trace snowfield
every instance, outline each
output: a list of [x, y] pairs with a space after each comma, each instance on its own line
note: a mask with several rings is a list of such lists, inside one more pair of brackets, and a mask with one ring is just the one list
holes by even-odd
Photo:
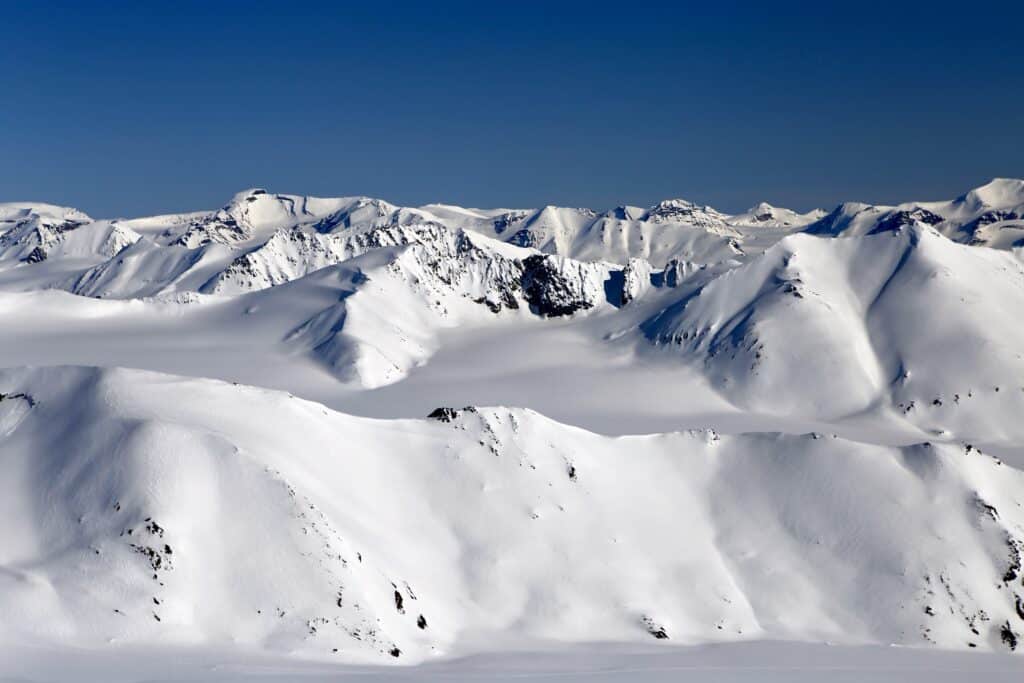
[[817, 680], [821, 677], [940, 680], [969, 674], [1016, 681], [1024, 671], [1024, 422], [1024, 181], [997, 179], [956, 199], [883, 207], [855, 204], [803, 214], [763, 203], [737, 216], [675, 198], [649, 208], [489, 210], [437, 205], [413, 208], [361, 197], [326, 199], [245, 190], [218, 211], [98, 221], [75, 209], [25, 202], [0, 207], [0, 678], [112, 680], [364, 677], [390, 678], [675, 680], [686, 671], [706, 680]]

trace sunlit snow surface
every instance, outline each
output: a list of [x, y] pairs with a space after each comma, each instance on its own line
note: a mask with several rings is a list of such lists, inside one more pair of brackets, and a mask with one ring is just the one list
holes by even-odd
[[855, 203], [804, 215], [763, 204], [735, 217], [681, 200], [601, 211], [552, 207], [530, 210], [399, 207], [368, 198], [323, 199], [246, 190], [220, 210], [129, 220], [94, 220], [80, 211], [48, 204], [0, 205], [0, 676], [38, 680], [134, 680], [326, 677], [602, 680], [843, 680], [1018, 676], [1024, 618], [1024, 261], [1024, 182], [1001, 178], [950, 201], [876, 207]]

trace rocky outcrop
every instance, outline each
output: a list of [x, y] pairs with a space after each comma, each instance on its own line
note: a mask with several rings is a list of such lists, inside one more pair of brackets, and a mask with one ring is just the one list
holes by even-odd
[[590, 264], [544, 255], [533, 255], [522, 261], [523, 271], [521, 282], [523, 294], [533, 313], [547, 317], [567, 316], [591, 308], [604, 299], [602, 272]]
[[29, 264], [42, 262], [53, 256], [64, 256], [80, 258], [111, 257], [139, 239], [139, 235], [128, 228], [108, 221], [95, 222], [84, 214], [75, 210], [67, 210], [64, 214], [56, 216], [27, 209], [15, 218], [6, 220], [8, 227], [0, 236], [0, 259], [18, 260]]
[[525, 304], [536, 314], [549, 317], [563, 316], [591, 308], [606, 300], [604, 283], [613, 269], [607, 265], [586, 263], [512, 247], [464, 230], [452, 230], [435, 222], [408, 225], [389, 224], [368, 230], [324, 233], [307, 231], [300, 227], [278, 231], [261, 247], [240, 256], [203, 286], [202, 292], [227, 293], [259, 290], [297, 279], [317, 270], [377, 251], [393, 276], [405, 280], [411, 288], [428, 299], [456, 295], [486, 306], [495, 313]]
[[672, 199], [659, 202], [647, 212], [646, 220], [655, 223], [687, 223], [705, 229], [719, 230], [727, 226], [727, 216], [711, 207], [698, 205], [683, 199]]

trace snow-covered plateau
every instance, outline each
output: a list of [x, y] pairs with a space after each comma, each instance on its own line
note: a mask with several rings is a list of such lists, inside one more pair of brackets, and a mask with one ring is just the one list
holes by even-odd
[[998, 179], [952, 200], [878, 206], [856, 203], [802, 213], [762, 203], [737, 216], [677, 198], [646, 208], [471, 209], [447, 205], [404, 207], [365, 197], [319, 198], [246, 190], [216, 211], [99, 221], [74, 208], [22, 201], [0, 207], [0, 680], [313, 680], [514, 679], [601, 680], [865, 680], [1021, 680], [1024, 671], [1024, 180]]

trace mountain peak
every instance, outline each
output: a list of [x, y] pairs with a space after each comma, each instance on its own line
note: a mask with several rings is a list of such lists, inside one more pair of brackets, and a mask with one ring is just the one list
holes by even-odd
[[961, 202], [976, 206], [985, 206], [995, 208], [1003, 208], [1012, 207], [1024, 204], [1024, 180], [1011, 178], [995, 178], [987, 183], [971, 190], [960, 198]]
[[805, 214], [801, 214], [788, 208], [778, 207], [762, 201], [749, 209], [744, 213], [731, 217], [730, 221], [738, 225], [769, 227], [786, 227], [806, 225], [825, 216], [825, 212], [819, 209], [815, 209]]
[[69, 221], [86, 222], [94, 220], [84, 212], [76, 208], [39, 202], [5, 202], [0, 204], [0, 220], [9, 221], [38, 218], [46, 222], [55, 222]]
[[673, 198], [660, 201], [648, 211], [647, 220], [654, 222], [670, 222], [691, 223], [703, 227], [724, 225], [726, 216], [712, 207], [705, 205], [699, 205], [691, 201], [679, 198]]

